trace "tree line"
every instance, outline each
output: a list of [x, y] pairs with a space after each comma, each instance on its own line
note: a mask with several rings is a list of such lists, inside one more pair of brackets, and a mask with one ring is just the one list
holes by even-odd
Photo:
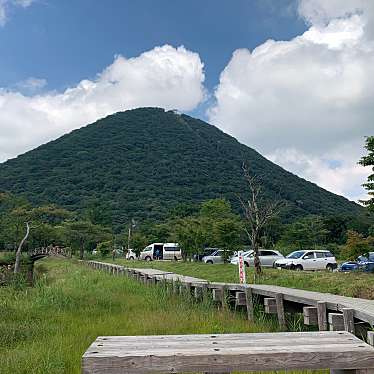
[[[374, 174], [370, 175], [364, 185], [369, 194], [369, 199], [363, 203], [368, 207], [359, 215], [310, 215], [287, 222], [282, 221], [279, 214], [288, 202], [275, 200], [270, 201], [264, 197], [260, 180], [250, 173], [247, 167], [243, 167], [248, 192], [247, 196], [236, 196], [242, 207], [242, 215], [238, 214], [225, 198], [208, 200], [199, 204], [181, 203], [170, 209], [166, 219], [162, 222], [148, 221], [139, 221], [135, 217], [120, 230], [109, 223], [110, 211], [102, 202], [93, 200], [86, 210], [73, 212], [51, 204], [34, 206], [24, 197], [0, 191], [0, 250], [7, 251], [25, 250], [54, 245], [69, 247], [73, 253], [82, 258], [96, 249], [103, 257], [116, 249], [129, 247], [139, 252], [148, 244], [154, 242], [178, 242], [183, 250], [184, 258], [190, 257], [208, 247], [217, 247], [224, 250], [224, 257], [228, 258], [233, 251], [251, 247], [257, 252], [259, 247], [278, 249], [285, 254], [298, 249], [327, 248], [340, 258], [351, 258], [374, 249], [374, 196]], [[365, 166], [371, 166], [374, 172], [374, 137], [367, 137], [365, 146], [368, 152], [359, 162]]]

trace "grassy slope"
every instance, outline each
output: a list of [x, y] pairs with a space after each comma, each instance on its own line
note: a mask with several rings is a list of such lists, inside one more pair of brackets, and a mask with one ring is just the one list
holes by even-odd
[[[43, 273], [35, 288], [18, 291], [12, 288], [0, 288], [0, 354], [1, 360], [0, 373], [80, 373], [80, 362], [82, 354], [98, 335], [123, 335], [209, 333], [272, 331], [276, 329], [274, 320], [270, 319], [251, 325], [245, 320], [244, 314], [218, 311], [208, 302], [196, 304], [191, 300], [180, 298], [169, 298], [162, 289], [153, 287], [148, 288], [131, 280], [95, 271], [71, 261], [46, 259], [38, 262], [39, 273]], [[178, 271], [182, 272], [183, 264], [178, 264]]]
[[[265, 284], [270, 284], [288, 287], [338, 294], [346, 296], [374, 299], [374, 274], [354, 273], [347, 273], [311, 272], [282, 271], [274, 269], [264, 269], [264, 273], [259, 282]], [[238, 282], [238, 271], [236, 266], [229, 264], [208, 265], [203, 263], [166, 262], [166, 261], [148, 263], [144, 261], [140, 262], [131, 262], [119, 259], [115, 261], [133, 267], [151, 267], [163, 270], [172, 271], [176, 273], [193, 276], [211, 281], [228, 282]], [[253, 281], [253, 271], [247, 269], [247, 279], [249, 283]]]

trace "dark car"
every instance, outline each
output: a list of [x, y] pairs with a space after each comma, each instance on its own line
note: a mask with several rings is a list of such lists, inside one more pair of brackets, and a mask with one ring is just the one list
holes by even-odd
[[196, 261], [202, 261], [202, 258], [210, 255], [217, 250], [219, 249], [217, 248], [205, 248], [201, 253], [197, 253], [193, 255], [193, 260]]
[[344, 263], [340, 266], [339, 271], [344, 272], [360, 271], [363, 272], [374, 272], [374, 252], [370, 252], [365, 256], [359, 256], [356, 261], [349, 261]]

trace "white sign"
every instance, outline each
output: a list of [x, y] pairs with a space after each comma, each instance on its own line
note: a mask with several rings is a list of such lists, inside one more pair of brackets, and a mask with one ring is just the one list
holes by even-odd
[[238, 262], [239, 274], [239, 278], [240, 284], [244, 284], [246, 283], [246, 279], [245, 268], [244, 259], [242, 255], [242, 251], [239, 251], [238, 254]]

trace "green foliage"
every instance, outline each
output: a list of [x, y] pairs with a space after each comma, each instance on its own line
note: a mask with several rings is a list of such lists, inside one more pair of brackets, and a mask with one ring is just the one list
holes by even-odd
[[[196, 213], [196, 205], [210, 199], [225, 198], [237, 213], [241, 211], [236, 195], [244, 195], [247, 187], [243, 177], [242, 166], [244, 160], [251, 166], [251, 174], [260, 176], [266, 199], [287, 201], [287, 207], [281, 215], [282, 221], [292, 222], [295, 218], [310, 215], [358, 214], [363, 208], [342, 197], [333, 194], [286, 171], [263, 157], [252, 149], [241, 144], [215, 127], [194, 118], [157, 108], [141, 108], [112, 115], [57, 139], [0, 165], [0, 185], [2, 190], [24, 195], [36, 206], [50, 202], [75, 212], [94, 224], [111, 225], [118, 234], [132, 218], [143, 224], [145, 220], [160, 223], [171, 216], [182, 218], [181, 209], [187, 217]], [[179, 208], [188, 206], [190, 211]]]
[[103, 258], [109, 255], [113, 250], [113, 243], [110, 239], [109, 241], [101, 242], [98, 244], [96, 249]]
[[82, 260], [85, 251], [92, 251], [96, 247], [98, 243], [102, 242], [107, 241], [113, 237], [110, 230], [101, 226], [92, 224], [91, 222], [82, 220], [80, 221], [65, 222], [63, 225], [64, 231], [64, 239], [66, 244], [71, 247], [73, 251], [79, 251], [79, 255]]
[[325, 243], [326, 243], [326, 239], [329, 232], [326, 228], [325, 224], [322, 217], [316, 216], [308, 216], [288, 225], [284, 231], [281, 240], [284, 244], [294, 249], [306, 249], [312, 247], [316, 247]]
[[51, 205], [44, 205], [37, 207], [33, 207], [25, 200], [10, 194], [1, 194], [0, 199], [0, 209], [2, 213], [0, 217], [0, 249], [9, 249], [13, 250], [17, 248], [18, 244], [25, 233], [25, 222], [29, 222], [31, 228], [30, 235], [27, 242], [26, 249], [46, 246], [50, 244], [61, 243], [61, 233], [60, 226], [64, 221], [73, 217], [72, 213], [64, 209]]
[[369, 196], [369, 200], [363, 202], [370, 210], [374, 212], [374, 136], [370, 136], [366, 138], [366, 142], [365, 147], [367, 149], [368, 153], [366, 156], [362, 157], [359, 163], [364, 166], [370, 166], [372, 167], [372, 171], [373, 173], [368, 177], [368, 181], [363, 185], [366, 189], [368, 192]]
[[213, 199], [202, 203], [200, 209], [196, 214], [182, 218], [168, 223], [173, 229], [172, 237], [178, 242], [183, 250], [185, 255], [190, 256], [196, 253], [200, 253], [206, 247], [219, 247], [223, 249], [225, 259], [229, 258], [233, 251], [237, 249], [242, 240], [243, 227], [240, 217], [233, 212], [230, 203], [223, 199]]
[[369, 235], [366, 239], [362, 234], [349, 230], [347, 234], [347, 242], [343, 250], [344, 256], [349, 259], [354, 260], [360, 255], [364, 255], [373, 250], [374, 244], [374, 237]]

